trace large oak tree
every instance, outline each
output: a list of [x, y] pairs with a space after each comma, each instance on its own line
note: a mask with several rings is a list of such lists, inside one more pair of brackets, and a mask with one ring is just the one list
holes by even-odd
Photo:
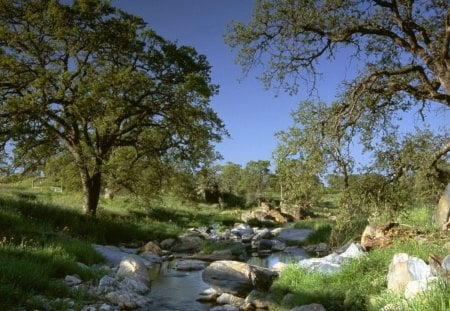
[[209, 147], [209, 141], [218, 141], [224, 133], [223, 124], [209, 105], [209, 98], [217, 92], [217, 86], [210, 83], [210, 67], [205, 57], [190, 47], [177, 45], [162, 38], [149, 28], [142, 19], [112, 7], [108, 1], [94, 0], [76, 0], [67, 5], [55, 0], [0, 0], [0, 128], [3, 142], [7, 140], [12, 141], [18, 150], [25, 152], [45, 146], [48, 153], [54, 153], [59, 148], [65, 148], [70, 151], [80, 175], [84, 194], [83, 208], [87, 213], [95, 215], [101, 189], [104, 166], [117, 148], [131, 147], [139, 157], [169, 154], [182, 160], [200, 154], [203, 147]]

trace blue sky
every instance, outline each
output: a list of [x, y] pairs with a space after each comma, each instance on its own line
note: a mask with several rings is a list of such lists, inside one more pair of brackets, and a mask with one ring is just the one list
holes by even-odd
[[[291, 123], [290, 112], [295, 109], [298, 102], [306, 98], [304, 92], [292, 97], [281, 92], [277, 93], [273, 90], [265, 90], [261, 82], [255, 78], [258, 73], [252, 72], [243, 80], [239, 81], [242, 76], [240, 67], [234, 64], [235, 54], [224, 42], [227, 26], [232, 21], [250, 21], [254, 4], [254, 0], [112, 0], [112, 4], [141, 17], [160, 35], [169, 40], [176, 41], [181, 45], [192, 45], [198, 52], [205, 55], [212, 66], [212, 83], [220, 85], [220, 94], [212, 98], [211, 105], [223, 121], [231, 135], [231, 139], [225, 138], [223, 142], [217, 145], [217, 150], [223, 155], [224, 160], [244, 165], [251, 160], [272, 160], [272, 153], [276, 146], [275, 132], [287, 128]], [[318, 69], [323, 73], [317, 83], [320, 99], [326, 102], [331, 102], [339, 91], [339, 82], [345, 79], [349, 79], [354, 75], [355, 65], [350, 63], [344, 50], [332, 61], [322, 61]], [[443, 125], [450, 120], [450, 111], [440, 109], [439, 113], [431, 112], [431, 118], [436, 123]], [[409, 117], [404, 124], [405, 129], [411, 129], [415, 125], [420, 123], [417, 118]], [[364, 162], [366, 158], [362, 157], [358, 160]], [[355, 150], [360, 149], [355, 145]]]

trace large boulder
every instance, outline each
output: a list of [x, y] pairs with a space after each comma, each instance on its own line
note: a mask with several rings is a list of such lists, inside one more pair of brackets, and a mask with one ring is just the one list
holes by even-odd
[[433, 220], [436, 227], [443, 230], [447, 230], [449, 228], [450, 224], [450, 183], [449, 183], [446, 188], [440, 199], [437, 207], [433, 216]]
[[139, 280], [148, 286], [150, 285], [150, 280], [148, 271], [143, 260], [139, 256], [135, 255], [129, 255], [124, 257], [120, 263], [119, 268], [117, 272], [117, 277], [120, 278], [130, 277]]
[[138, 250], [142, 253], [147, 252], [152, 253], [158, 256], [162, 256], [162, 250], [158, 244], [159, 243], [152, 241], [150, 241], [147, 243]]
[[345, 251], [339, 254], [335, 252], [321, 258], [313, 258], [303, 259], [298, 262], [298, 266], [308, 271], [312, 271], [330, 274], [334, 273], [340, 270], [342, 265], [348, 262], [353, 259], [359, 258], [364, 255], [364, 252], [361, 245], [353, 243], [347, 247]]
[[197, 236], [183, 236], [181, 237], [180, 237], [172, 248], [173, 253], [174, 252], [181, 252], [179, 253], [188, 252], [193, 252], [198, 251], [201, 247], [203, 239]]
[[268, 269], [259, 267], [236, 261], [227, 261], [223, 260], [214, 262], [204, 270], [202, 275], [203, 281], [207, 283], [218, 292], [225, 293], [229, 293], [237, 296], [244, 297], [254, 289], [265, 291], [269, 289], [273, 281], [278, 274]]
[[410, 282], [415, 281], [422, 280], [426, 280], [432, 278], [431, 268], [420, 258], [412, 257], [405, 253], [398, 253], [394, 255], [394, 256], [389, 266], [389, 269], [387, 277], [387, 285], [388, 289], [396, 293], [404, 293], [405, 289]]
[[389, 246], [392, 242], [392, 237], [388, 234], [390, 229], [391, 229], [397, 225], [396, 223], [389, 223], [385, 225], [368, 225], [363, 232], [361, 239], [361, 244], [364, 249], [368, 251], [374, 248], [381, 247]]

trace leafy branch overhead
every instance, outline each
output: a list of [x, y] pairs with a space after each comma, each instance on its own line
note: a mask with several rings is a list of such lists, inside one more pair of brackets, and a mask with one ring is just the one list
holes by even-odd
[[[307, 82], [307, 91], [312, 92], [315, 88], [318, 62], [325, 59], [333, 60], [337, 52], [344, 51], [349, 55], [349, 60], [364, 65], [352, 81], [343, 81], [340, 95], [334, 109], [335, 126], [360, 133], [366, 147], [371, 148], [374, 137], [396, 127], [396, 117], [403, 112], [415, 112], [424, 117], [429, 106], [438, 104], [444, 112], [450, 108], [450, 8], [447, 0], [418, 1], [408, 0], [367, 0], [363, 1], [341, 0], [318, 1], [312, 0], [259, 0], [256, 4], [252, 20], [247, 24], [236, 22], [230, 26], [227, 41], [231, 47], [238, 50], [237, 63], [241, 64], [245, 75], [254, 67], [263, 67], [262, 79], [267, 87], [281, 87], [294, 94]], [[447, 155], [450, 150], [450, 139], [443, 144], [435, 147], [435, 162]]]

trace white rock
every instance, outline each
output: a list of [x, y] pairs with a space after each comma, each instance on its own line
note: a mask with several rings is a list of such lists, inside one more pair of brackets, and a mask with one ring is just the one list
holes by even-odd
[[129, 255], [124, 257], [121, 262], [119, 266], [119, 270], [117, 272], [117, 277], [121, 278], [130, 277], [138, 279], [147, 285], [151, 285], [150, 284], [149, 274], [146, 266], [142, 259], [138, 256], [134, 255]]
[[211, 311], [239, 311], [239, 307], [231, 305], [225, 305], [221, 306], [217, 306], [210, 309], [208, 310]]
[[67, 275], [64, 280], [66, 284], [70, 285], [68, 286], [73, 286], [78, 285], [82, 283], [82, 280], [76, 275]]
[[424, 292], [429, 288], [430, 284], [431, 283], [437, 280], [437, 278], [436, 277], [432, 277], [430, 278], [411, 281], [406, 285], [404, 293], [404, 297], [409, 300], [409, 299], [413, 299], [415, 297], [419, 294]]
[[387, 285], [388, 289], [397, 293], [403, 293], [406, 286], [409, 282], [417, 280], [427, 279], [432, 277], [431, 269], [421, 258], [411, 257], [405, 253], [398, 253], [394, 255], [394, 256], [389, 266], [389, 269], [387, 277]]

